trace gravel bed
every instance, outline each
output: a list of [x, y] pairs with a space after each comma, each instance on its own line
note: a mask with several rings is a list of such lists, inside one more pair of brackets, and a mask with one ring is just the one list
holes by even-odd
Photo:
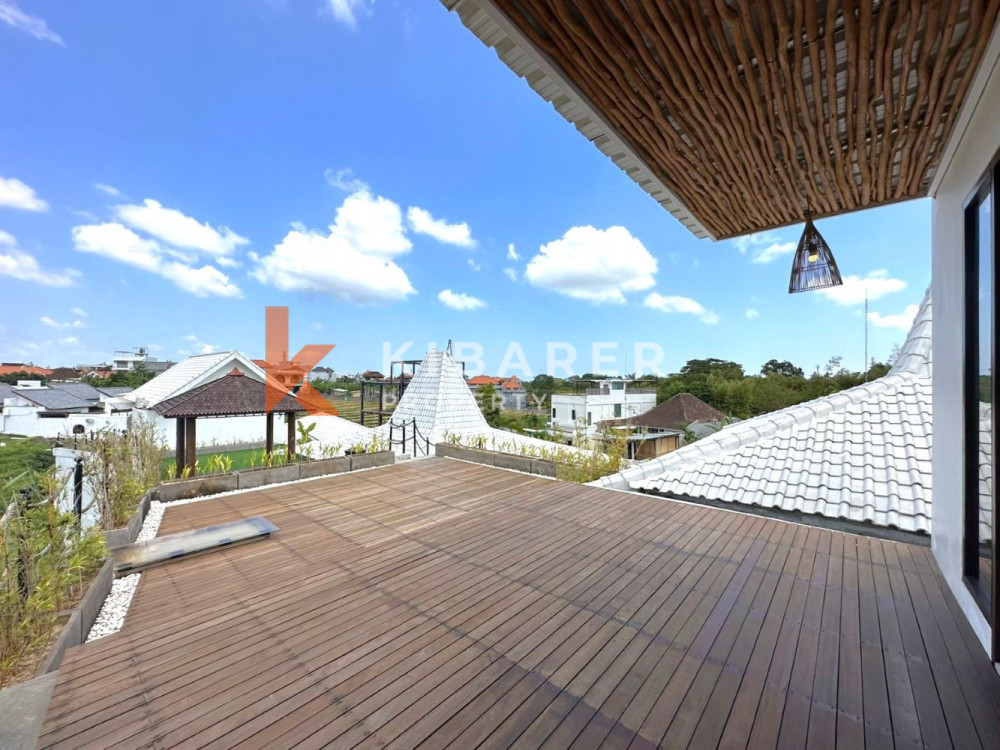
[[[119, 631], [123, 624], [132, 599], [141, 577], [140, 572], [113, 580], [110, 591], [86, 639], [90, 642]], [[165, 511], [165, 504], [153, 500], [136, 541], [138, 542], [147, 541], [155, 537]]]

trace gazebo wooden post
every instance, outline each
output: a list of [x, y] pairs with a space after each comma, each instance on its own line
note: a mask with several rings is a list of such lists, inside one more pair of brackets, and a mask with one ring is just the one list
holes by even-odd
[[175, 454], [175, 474], [178, 479], [184, 477], [185, 463], [185, 420], [182, 418], [176, 418], [176, 425]]
[[265, 450], [267, 454], [273, 453], [274, 443], [274, 433], [273, 412], [267, 412], [266, 417], [266, 435]]
[[294, 412], [289, 412], [286, 414], [287, 426], [287, 461], [290, 463], [294, 461], [296, 448], [296, 417]]
[[186, 462], [189, 472], [189, 476], [193, 478], [196, 474], [197, 468], [196, 441], [196, 417], [186, 417], [185, 440]]

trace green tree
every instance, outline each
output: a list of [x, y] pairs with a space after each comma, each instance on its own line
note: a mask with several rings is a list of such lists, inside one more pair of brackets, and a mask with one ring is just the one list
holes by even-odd
[[696, 375], [715, 376], [731, 380], [742, 379], [745, 375], [742, 365], [734, 362], [715, 358], [691, 359], [681, 369], [680, 374], [689, 376]]
[[498, 426], [500, 419], [500, 398], [494, 385], [490, 383], [481, 385], [477, 388], [476, 397], [477, 402], [488, 424], [493, 427]]
[[802, 369], [794, 365], [788, 361], [780, 361], [775, 359], [771, 359], [762, 366], [760, 372], [762, 376], [775, 375], [789, 377], [796, 377], [800, 378], [804, 377], [804, 373]]

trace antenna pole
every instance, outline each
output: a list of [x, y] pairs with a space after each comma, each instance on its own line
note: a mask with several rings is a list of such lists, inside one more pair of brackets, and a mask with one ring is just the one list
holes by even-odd
[[865, 353], [864, 366], [864, 370], [865, 374], [864, 378], [864, 382], [867, 382], [868, 378], [869, 365], [868, 360], [868, 291], [866, 286], [866, 291], [864, 313], [864, 349]]

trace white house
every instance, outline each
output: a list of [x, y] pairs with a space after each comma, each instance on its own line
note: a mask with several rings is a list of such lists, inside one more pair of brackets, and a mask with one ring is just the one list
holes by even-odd
[[598, 423], [605, 420], [634, 417], [656, 406], [656, 389], [634, 385], [635, 381], [624, 379], [606, 379], [580, 393], [570, 394], [552, 394], [551, 399], [551, 427], [554, 432], [570, 440], [577, 432], [590, 436], [598, 432]]

